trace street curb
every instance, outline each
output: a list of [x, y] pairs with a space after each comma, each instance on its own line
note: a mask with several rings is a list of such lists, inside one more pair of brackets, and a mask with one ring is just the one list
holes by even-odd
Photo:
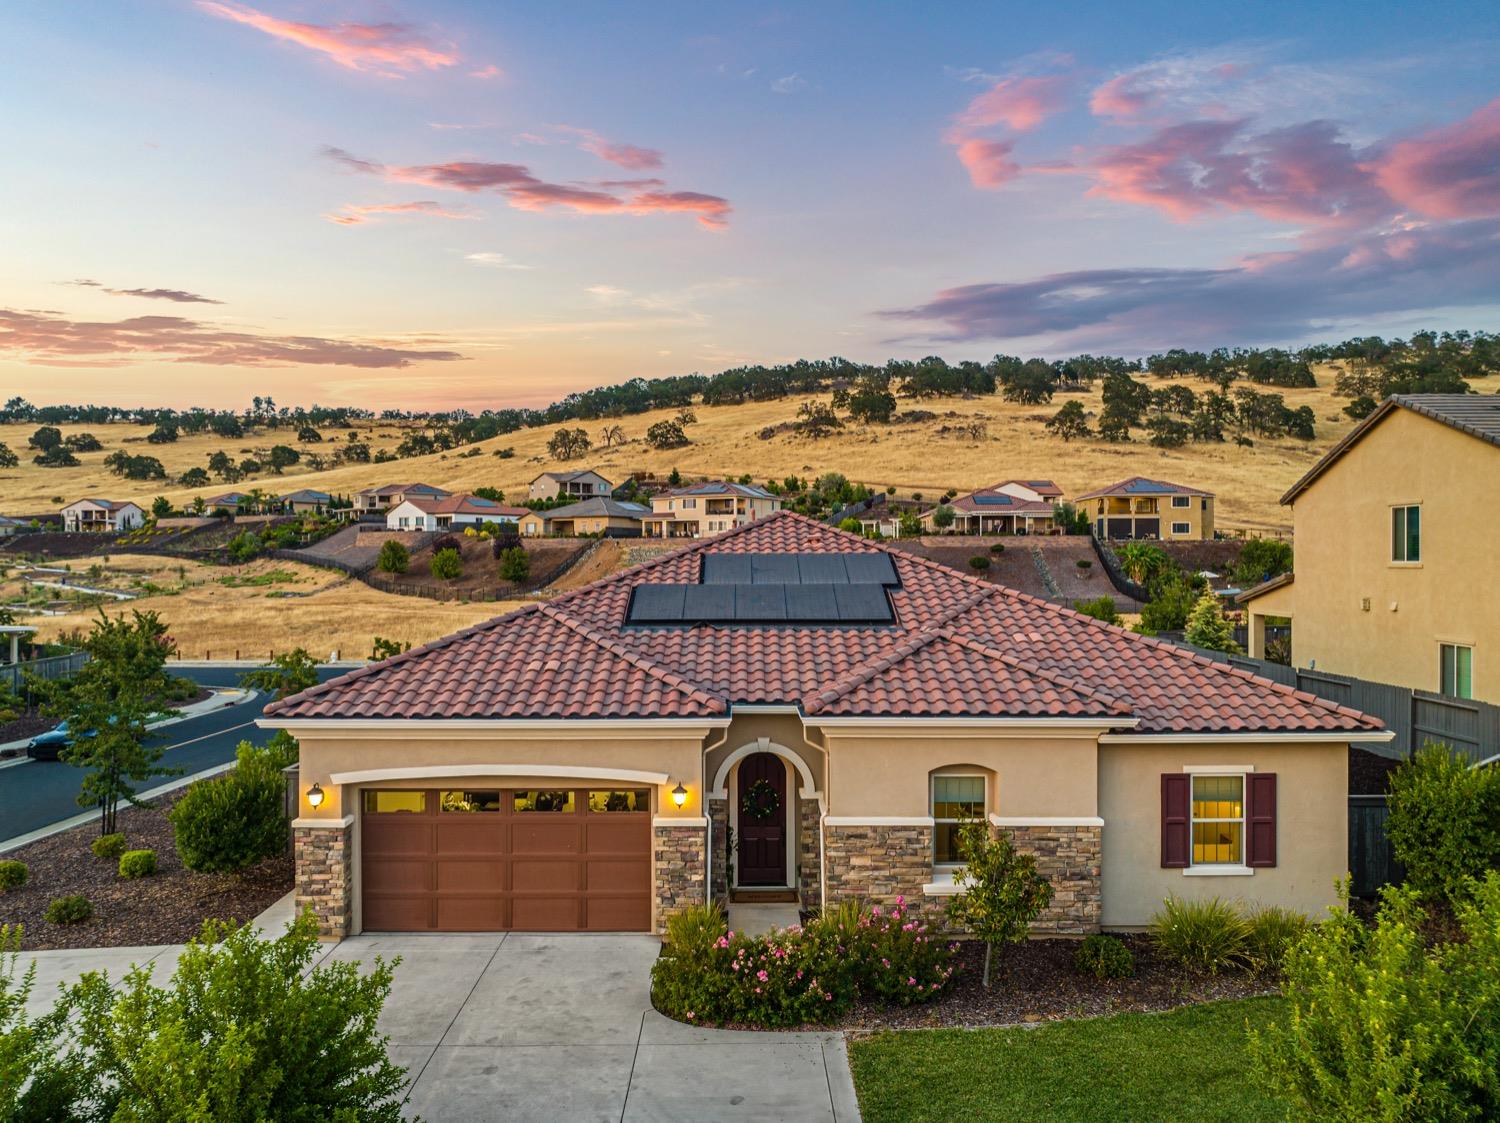
[[[260, 696], [258, 691], [239, 688], [211, 688], [215, 696], [181, 708], [175, 716], [148, 725], [148, 730], [154, 730], [221, 709], [244, 704]], [[0, 761], [0, 770], [31, 762], [31, 757], [23, 755], [17, 758]], [[32, 738], [27, 737], [0, 745], [0, 749], [26, 748]], [[226, 700], [225, 695], [235, 696]]]

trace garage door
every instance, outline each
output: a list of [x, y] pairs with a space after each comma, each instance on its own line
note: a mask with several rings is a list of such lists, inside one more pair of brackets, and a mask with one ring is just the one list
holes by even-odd
[[367, 790], [363, 793], [361, 847], [363, 929], [370, 931], [647, 931], [651, 920], [651, 819], [649, 790], [585, 788], [569, 790], [438, 789]]

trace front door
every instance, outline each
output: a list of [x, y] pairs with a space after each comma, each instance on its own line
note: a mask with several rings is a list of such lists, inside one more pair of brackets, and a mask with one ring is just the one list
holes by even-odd
[[784, 886], [788, 884], [786, 855], [788, 811], [785, 761], [773, 753], [759, 752], [746, 757], [739, 766], [737, 788], [738, 885], [747, 887], [762, 886]]

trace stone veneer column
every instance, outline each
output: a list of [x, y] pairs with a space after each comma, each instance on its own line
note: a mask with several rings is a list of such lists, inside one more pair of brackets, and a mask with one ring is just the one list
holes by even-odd
[[1102, 827], [1095, 825], [1044, 825], [1022, 826], [1005, 825], [995, 828], [1009, 833], [1017, 850], [1034, 855], [1038, 871], [1051, 881], [1054, 891], [1052, 902], [1031, 926], [1032, 933], [1047, 935], [1081, 935], [1099, 932], [1102, 900]]
[[727, 799], [709, 798], [707, 802], [708, 816], [711, 822], [711, 843], [713, 850], [710, 856], [711, 884], [711, 899], [728, 905], [728, 841], [729, 815]]
[[657, 907], [657, 932], [665, 933], [666, 918], [688, 907], [705, 903], [707, 865], [706, 844], [706, 823], [702, 821], [694, 825], [670, 825], [667, 820], [658, 820], [654, 827], [654, 876]]
[[298, 916], [311, 908], [317, 919], [320, 938], [340, 940], [350, 933], [352, 921], [352, 839], [353, 817], [348, 816], [340, 820], [300, 820], [293, 826], [293, 841], [295, 876], [295, 905]]
[[894, 905], [897, 896], [904, 896], [909, 905], [922, 908], [926, 903], [922, 889], [932, 878], [932, 826], [923, 824], [840, 824], [824, 822], [826, 895], [829, 905], [843, 898], [857, 898], [888, 907]]
[[819, 907], [821, 903], [822, 870], [820, 828], [821, 810], [817, 799], [798, 799], [797, 881], [801, 909], [807, 910]]

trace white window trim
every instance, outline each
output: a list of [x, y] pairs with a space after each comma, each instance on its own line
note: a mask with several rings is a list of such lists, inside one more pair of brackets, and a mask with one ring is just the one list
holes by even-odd
[[[980, 821], [986, 820], [989, 797], [989, 777], [983, 772], [937, 772], [929, 775], [929, 795], [928, 804], [929, 812], [935, 812], [935, 788], [937, 779], [977, 778], [981, 780], [984, 795], [979, 814]], [[933, 826], [932, 863], [935, 875], [943, 871], [952, 871], [963, 866], [961, 862], [938, 862], [937, 857], [937, 827], [943, 823], [960, 823], [965, 820], [944, 818], [940, 819], [933, 814], [931, 820]]]
[[1191, 509], [1191, 496], [1172, 496], [1171, 501], [1171, 507], [1179, 509]]
[[1251, 876], [1255, 874], [1255, 869], [1242, 865], [1223, 864], [1225, 865], [1211, 865], [1189, 866], [1181, 871], [1184, 876]]
[[[1391, 518], [1389, 526], [1392, 537], [1390, 543], [1391, 555], [1388, 559], [1389, 565], [1417, 567], [1422, 565], [1422, 541], [1424, 529], [1421, 525], [1421, 503], [1396, 503], [1390, 505]], [[1418, 548], [1418, 558], [1395, 558], [1394, 524], [1395, 512], [1399, 510], [1409, 511], [1415, 508], [1419, 513]], [[1406, 523], [1403, 527], [1403, 535], [1402, 539], [1403, 553], [1409, 538], [1409, 515]]]
[[[1189, 865], [1182, 870], [1184, 876], [1246, 876], [1254, 872], [1246, 863], [1246, 849], [1248, 845], [1248, 785], [1246, 773], [1253, 772], [1253, 768], [1224, 769], [1211, 771], [1202, 766], [1184, 766], [1184, 771], [1190, 774], [1188, 829], [1188, 849]], [[1207, 778], [1237, 778], [1241, 780], [1240, 851], [1240, 861], [1235, 863], [1194, 863], [1193, 852], [1195, 848], [1193, 839], [1194, 827], [1197, 822], [1232, 822], [1236, 820], [1223, 818], [1207, 818], [1199, 820], [1194, 812], [1195, 796], [1193, 781], [1200, 776]]]
[[[1439, 640], [1439, 692], [1446, 696], [1466, 701], [1473, 700], [1473, 679], [1474, 645], [1469, 643]], [[1470, 695], [1448, 694], [1444, 689], [1443, 679], [1447, 670], [1445, 649], [1454, 649], [1454, 685], [1456, 690], [1458, 677], [1457, 650], [1466, 650], [1469, 654]]]
[[1191, 524], [1188, 522], [1171, 522], [1171, 533], [1176, 534], [1186, 534], [1191, 533]]

